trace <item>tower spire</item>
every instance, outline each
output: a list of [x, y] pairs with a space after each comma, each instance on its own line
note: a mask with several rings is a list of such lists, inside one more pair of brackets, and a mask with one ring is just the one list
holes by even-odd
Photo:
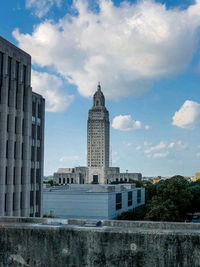
[[101, 91], [101, 86], [99, 81], [98, 84], [97, 89]]

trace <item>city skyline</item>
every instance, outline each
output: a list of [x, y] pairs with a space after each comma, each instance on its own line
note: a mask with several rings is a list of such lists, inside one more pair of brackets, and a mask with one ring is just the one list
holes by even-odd
[[177, 174], [189, 176], [199, 171], [200, 149], [199, 131], [200, 121], [200, 99], [199, 86], [200, 82], [199, 39], [198, 32], [200, 24], [200, 1], [194, 1], [184, 0], [180, 6], [179, 1], [128, 1], [124, 4], [120, 1], [103, 1], [99, 4], [95, 1], [65, 1], [60, 0], [48, 1], [27, 0], [14, 3], [3, 3], [3, 7], [0, 12], [0, 35], [7, 39], [30, 54], [32, 58], [32, 86], [34, 91], [43, 95], [46, 100], [45, 161], [45, 175], [50, 175], [60, 167], [86, 165], [86, 156], [87, 138], [86, 134], [88, 110], [91, 106], [92, 96], [96, 89], [96, 85], [100, 80], [106, 99], [106, 104], [110, 114], [112, 158], [112, 166], [120, 166], [123, 171], [141, 172], [143, 176], [164, 175], [169, 176]]

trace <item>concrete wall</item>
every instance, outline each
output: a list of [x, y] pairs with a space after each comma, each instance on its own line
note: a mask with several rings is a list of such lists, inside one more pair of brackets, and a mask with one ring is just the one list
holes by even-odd
[[200, 256], [199, 252], [200, 246], [200, 224], [191, 224], [139, 222], [129, 222], [103, 221], [101, 226], [89, 226], [88, 222], [80, 221], [70, 221], [65, 225], [53, 220], [42, 220], [30, 219], [14, 221], [8, 218], [7, 222], [0, 220], [0, 266], [6, 267], [9, 266], [17, 266], [60, 267], [117, 267], [196, 267], [200, 267]]

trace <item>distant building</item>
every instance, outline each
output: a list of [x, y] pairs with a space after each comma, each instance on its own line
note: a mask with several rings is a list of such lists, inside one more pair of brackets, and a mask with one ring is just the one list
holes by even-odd
[[127, 182], [131, 180], [141, 180], [142, 178], [141, 173], [120, 173], [120, 167], [110, 167], [109, 164], [110, 138], [110, 130], [109, 113], [105, 106], [105, 98], [101, 88], [100, 84], [98, 84], [97, 89], [93, 97], [93, 107], [89, 110], [87, 126], [87, 167], [63, 168], [59, 168], [57, 172], [54, 175], [54, 184], [59, 184], [59, 185], [72, 183], [81, 184], [85, 183], [108, 184], [112, 182]]
[[0, 216], [42, 216], [42, 200], [41, 196], [42, 188], [44, 140], [44, 99], [39, 95], [32, 92], [31, 83], [31, 57], [22, 50], [0, 37]]
[[145, 188], [136, 188], [134, 184], [103, 185], [74, 185], [76, 184], [60, 187], [50, 188], [44, 189], [43, 195], [44, 197], [44, 206], [43, 213], [48, 216], [49, 215], [62, 218], [76, 218], [99, 219], [115, 219], [123, 212], [130, 210], [134, 208], [145, 204]]
[[196, 182], [198, 180], [200, 180], [200, 172], [196, 172], [194, 176], [193, 181]]

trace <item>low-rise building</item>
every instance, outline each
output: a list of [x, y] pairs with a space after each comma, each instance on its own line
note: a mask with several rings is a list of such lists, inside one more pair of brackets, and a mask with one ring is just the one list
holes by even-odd
[[88, 184], [83, 185], [77, 184], [70, 185], [62, 186], [57, 186], [52, 188], [48, 188], [44, 189], [43, 194], [43, 214], [49, 216], [49, 215], [61, 218], [75, 218], [98, 219], [116, 219], [121, 213], [132, 209], [145, 204], [145, 188], [136, 188], [134, 184], [103, 185]]

